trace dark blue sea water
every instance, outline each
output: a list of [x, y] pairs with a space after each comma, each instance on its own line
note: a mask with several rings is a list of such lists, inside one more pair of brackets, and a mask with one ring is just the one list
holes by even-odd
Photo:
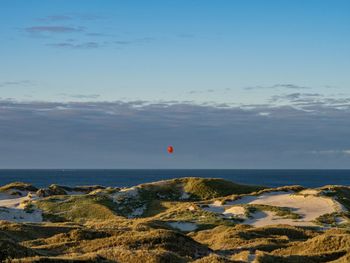
[[223, 178], [232, 181], [242, 183], [263, 185], [273, 187], [296, 184], [302, 185], [308, 187], [316, 187], [329, 184], [350, 185], [350, 170], [237, 170], [200, 170], [198, 169], [192, 170], [133, 170], [117, 169], [119, 170], [0, 170], [0, 186], [15, 181], [31, 183], [38, 187], [45, 187], [53, 183], [70, 186], [85, 185], [124, 186], [130, 186], [142, 183], [181, 177], [210, 177]]

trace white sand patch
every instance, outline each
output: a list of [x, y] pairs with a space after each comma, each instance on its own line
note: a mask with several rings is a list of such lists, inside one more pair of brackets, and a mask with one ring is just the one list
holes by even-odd
[[156, 194], [159, 199], [166, 199], [166, 197], [168, 196], [164, 195], [158, 193]]
[[118, 192], [115, 193], [111, 195], [112, 200], [117, 203], [121, 203], [121, 202], [125, 201], [126, 198], [129, 199], [138, 197], [139, 193], [137, 187], [132, 187], [130, 188], [126, 188], [122, 189]]
[[[202, 209], [209, 212], [218, 213], [223, 214], [225, 211], [225, 206], [223, 205], [210, 204], [206, 206], [202, 206]], [[227, 207], [229, 207], [228, 205]]]
[[216, 206], [222, 206], [223, 204], [223, 202], [218, 200], [214, 201], [213, 205]]
[[26, 212], [26, 211], [22, 209], [12, 208], [1, 208], [0, 206], [0, 220], [5, 220], [15, 222], [35, 222], [33, 223], [41, 222], [43, 221], [42, 216], [42, 212], [39, 210], [34, 210], [30, 212]]
[[121, 191], [117, 193], [125, 195], [129, 197], [134, 197], [138, 196], [138, 191], [137, 187], [132, 187], [130, 188], [126, 188], [119, 190]]
[[193, 231], [197, 229], [197, 225], [195, 223], [187, 222], [169, 222], [168, 224], [172, 227], [178, 229], [182, 231], [187, 232]]
[[252, 225], [256, 227], [260, 227], [270, 225], [281, 224], [285, 224], [297, 226], [314, 226], [316, 225], [312, 222], [307, 222], [309, 221], [291, 219], [283, 218], [276, 216], [274, 212], [268, 211], [258, 211], [252, 214], [251, 213], [251, 218], [246, 219], [243, 224], [247, 224]]
[[146, 209], [146, 205], [142, 205], [144, 206], [134, 209], [132, 213], [130, 213], [128, 217], [130, 218], [134, 218], [140, 216], [144, 213]]
[[42, 222], [42, 212], [39, 210], [35, 210], [28, 212], [24, 210], [28, 201], [38, 199], [38, 197], [33, 193], [27, 192], [26, 191], [27, 195], [22, 197], [17, 197], [10, 195], [2, 193], [0, 195], [0, 220], [5, 220], [15, 222]]
[[186, 200], [190, 198], [190, 196], [187, 192], [183, 191], [181, 196], [180, 199], [182, 200]]
[[196, 210], [195, 206], [192, 205], [188, 207], [188, 210], [191, 211], [195, 211]]
[[251, 252], [250, 252], [247, 258], [247, 262], [254, 262], [256, 257], [256, 254]]
[[224, 205], [220, 205], [220, 202], [215, 202], [207, 207], [203, 207], [203, 209], [211, 212], [222, 214], [224, 216], [241, 216], [244, 212], [244, 208], [236, 205], [251, 204], [261, 204], [273, 206], [290, 208], [293, 212], [298, 214], [303, 218], [299, 219], [289, 219], [276, 216], [274, 212], [266, 211], [259, 211], [251, 215], [253, 217], [244, 221], [245, 224], [250, 224], [256, 226], [263, 226], [277, 224], [285, 224], [303, 226], [315, 226], [316, 224], [311, 221], [324, 214], [343, 211], [344, 207], [335, 200], [329, 197], [315, 196], [319, 191], [310, 191], [313, 189], [307, 189], [308, 191], [304, 192], [305, 195], [294, 194], [294, 192], [286, 192], [280, 191], [265, 193], [258, 196], [244, 196], [240, 199], [228, 202]]
[[267, 204], [266, 201], [268, 201], [269, 198], [276, 199], [277, 199], [281, 196], [290, 195], [295, 193], [291, 191], [287, 192], [283, 191], [274, 191], [276, 192], [272, 192], [264, 193], [262, 194], [257, 196], [253, 195], [247, 195], [242, 197], [242, 198], [227, 202], [226, 205], [248, 204], [251, 203], [259, 203], [263, 202], [263, 204]]
[[0, 195], [0, 207], [13, 208], [19, 208], [22, 206], [20, 205], [26, 202], [26, 201], [38, 199], [39, 198], [35, 195], [37, 194], [31, 193], [29, 192], [26, 196], [20, 197], [18, 197], [2, 193]]
[[239, 206], [232, 206], [232, 205], [228, 203], [224, 204], [223, 203], [222, 201], [217, 200], [213, 203], [202, 207], [203, 210], [215, 213], [219, 213], [222, 214], [227, 217], [234, 216], [240, 216], [241, 214], [245, 215], [244, 214], [245, 209], [243, 207]]
[[242, 217], [241, 218], [245, 217], [245, 208], [241, 206], [233, 206], [227, 209], [223, 212], [223, 215], [228, 216]]

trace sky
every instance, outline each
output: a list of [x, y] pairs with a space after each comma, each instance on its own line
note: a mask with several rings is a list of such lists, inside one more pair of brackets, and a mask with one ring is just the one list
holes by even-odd
[[[303, 1], [281, 0], [176, 0], [123, 1], [67, 0], [2, 0], [0, 6], [0, 145], [1, 153], [0, 168], [293, 168], [297, 169], [318, 168], [350, 168], [350, 15], [350, 2], [346, 0], [311, 0]], [[174, 145], [175, 153], [170, 155], [165, 152], [168, 145]]]

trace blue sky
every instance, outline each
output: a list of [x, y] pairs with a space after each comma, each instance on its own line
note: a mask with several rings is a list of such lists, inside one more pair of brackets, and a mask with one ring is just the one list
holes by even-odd
[[[0, 167], [83, 167], [94, 168], [156, 167], [163, 168], [261, 168], [349, 168], [350, 148], [347, 137], [350, 129], [345, 125], [350, 103], [350, 2], [338, 0], [296, 1], [278, 0], [212, 1], [206, 0], [164, 1], [21, 0], [2, 0], [0, 7], [0, 83], [2, 111], [12, 118], [3, 116], [2, 122], [8, 126], [3, 133], [3, 145], [10, 154], [0, 162]], [[164, 158], [163, 148], [175, 142], [178, 155], [172, 159]], [[58, 154], [65, 152], [67, 159], [48, 154], [53, 146], [58, 147]], [[61, 128], [57, 131], [42, 129], [45, 123], [54, 123]], [[117, 140], [116, 148], [109, 149], [105, 140]], [[82, 132], [76, 126], [83, 118], [86, 126]], [[103, 124], [101, 130], [93, 128], [102, 120], [111, 122]], [[323, 127], [328, 133], [314, 131], [315, 127]], [[38, 146], [38, 152], [28, 155], [34, 145]], [[281, 123], [296, 133], [292, 135], [282, 127]], [[64, 144], [68, 134], [73, 137], [72, 142]], [[45, 141], [47, 131], [55, 135]], [[244, 147], [240, 141], [242, 134], [246, 137]], [[328, 131], [327, 124], [332, 124], [334, 130]], [[328, 138], [326, 134], [332, 134], [338, 138]], [[242, 114], [246, 117], [241, 128]], [[222, 134], [224, 128], [230, 132]], [[175, 127], [176, 133], [169, 132]], [[88, 144], [95, 145], [87, 149]], [[253, 128], [257, 133], [250, 133]]]

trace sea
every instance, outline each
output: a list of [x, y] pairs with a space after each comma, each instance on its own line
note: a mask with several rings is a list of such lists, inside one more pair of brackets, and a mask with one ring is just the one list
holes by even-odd
[[0, 172], [0, 185], [7, 184], [13, 182], [23, 182], [30, 183], [38, 187], [46, 187], [52, 184], [56, 184], [68, 186], [95, 185], [118, 187], [128, 187], [143, 183], [152, 182], [174, 178], [187, 177], [221, 178], [238, 183], [260, 185], [274, 187], [289, 185], [301, 185], [305, 187], [317, 187], [327, 185], [343, 185], [350, 186], [350, 170], [278, 170], [256, 169], [219, 169], [100, 169], [96, 170], [88, 169], [25, 169], [18, 170], [14, 169], [2, 169]]

